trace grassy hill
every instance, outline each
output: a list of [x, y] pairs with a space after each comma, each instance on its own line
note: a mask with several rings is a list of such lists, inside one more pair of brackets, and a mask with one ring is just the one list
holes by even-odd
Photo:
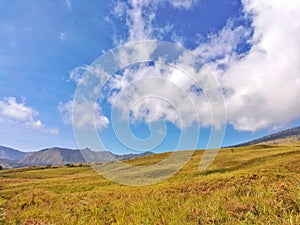
[[278, 132], [259, 138], [251, 141], [240, 144], [233, 146], [234, 147], [238, 147], [254, 145], [261, 144], [283, 144], [288, 143], [299, 142], [300, 140], [300, 126], [296, 127], [295, 127]]
[[[158, 184], [140, 187], [133, 187], [116, 184], [104, 179], [89, 167], [66, 167], [50, 168], [42, 167], [13, 169], [0, 171], [0, 224], [123, 224], [249, 224], [300, 224], [300, 143], [291, 143], [278, 145], [259, 145], [236, 148], [222, 149], [213, 164], [205, 172], [199, 172], [198, 168], [203, 151], [196, 151], [189, 163], [176, 174], [167, 180]], [[127, 162], [136, 165], [150, 165], [167, 157], [168, 153], [131, 160]]]

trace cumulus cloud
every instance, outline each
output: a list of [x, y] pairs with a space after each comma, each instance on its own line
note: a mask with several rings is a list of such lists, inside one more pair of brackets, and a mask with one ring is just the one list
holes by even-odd
[[259, 129], [270, 127], [296, 119], [300, 117], [300, 101], [298, 96], [300, 96], [300, 32], [300, 1], [275, 1], [245, 0], [243, 2], [245, 13], [252, 15], [253, 23], [253, 29], [252, 48], [244, 58], [231, 60], [228, 64], [228, 68], [222, 76], [221, 82], [223, 86], [231, 91], [226, 97], [226, 102], [229, 121], [236, 129], [241, 130], [255, 131]]
[[54, 134], [58, 134], [58, 129], [53, 129], [45, 127], [45, 125], [39, 120], [37, 118], [39, 114], [37, 111], [32, 108], [28, 106], [23, 102], [19, 103], [14, 97], [7, 97], [0, 101], [0, 123], [10, 124], [11, 125], [24, 127], [32, 129], [40, 130], [49, 133]]
[[[142, 121], [148, 123], [162, 119], [172, 123], [178, 127], [183, 129], [190, 126], [193, 122], [198, 122], [205, 126], [212, 124], [211, 117], [210, 104], [196, 80], [174, 66], [169, 66], [158, 62], [150, 66], [143, 64], [130, 68], [125, 69], [122, 75], [115, 76], [110, 80], [109, 87], [112, 91], [108, 99], [109, 103], [119, 110], [123, 119], [128, 119], [128, 114], [131, 122]], [[203, 74], [203, 71], [198, 72]]]
[[[211, 34], [207, 37], [207, 41], [192, 49], [193, 53], [202, 59], [204, 63], [210, 67], [210, 72], [204, 67], [200, 70], [195, 70], [195, 59], [185, 55], [171, 67], [157, 63], [136, 65], [123, 69], [122, 73], [112, 77], [107, 86], [108, 90], [107, 100], [111, 105], [119, 110], [124, 118], [130, 116], [130, 122], [143, 121], [148, 123], [154, 120], [163, 119], [183, 128], [199, 120], [203, 126], [216, 125], [217, 121], [211, 121], [211, 107], [218, 107], [219, 102], [208, 102], [205, 94], [202, 89], [210, 89], [207, 74], [212, 74], [223, 91], [227, 112], [228, 122], [233, 125], [235, 129], [243, 131], [255, 131], [265, 128], [275, 127], [300, 117], [300, 44], [300, 1], [291, 1], [243, 0], [244, 16], [252, 21], [251, 26], [241, 25], [236, 26], [233, 19], [229, 20], [224, 28], [215, 34]], [[152, 24], [157, 8], [164, 1], [132, 0], [127, 4], [119, 2], [115, 10], [115, 15], [125, 17], [129, 33], [127, 42], [155, 39], [158, 34]], [[118, 51], [117, 57], [122, 65], [143, 58], [147, 58], [155, 51], [156, 45]], [[190, 9], [195, 1], [178, 1], [169, 2], [174, 8]], [[100, 106], [96, 104], [95, 108], [99, 116], [98, 121], [103, 121], [97, 125], [103, 129], [109, 124], [108, 119], [102, 115]], [[238, 46], [244, 43], [250, 44], [250, 48], [245, 52], [238, 52]], [[84, 82], [76, 70], [70, 77], [78, 83]], [[93, 124], [93, 119], [89, 118], [78, 124]], [[192, 78], [182, 71], [197, 75]], [[70, 108], [70, 102], [62, 108]], [[87, 107], [94, 107], [90, 102]], [[197, 86], [199, 80], [202, 87]]]
[[95, 127], [99, 130], [103, 130], [105, 128], [109, 125], [109, 120], [103, 115], [102, 115], [100, 106], [92, 101], [88, 100], [86, 100], [79, 103], [77, 102], [70, 101], [66, 103], [60, 103], [58, 107], [63, 119], [64, 124], [71, 124], [75, 127], [79, 129], [81, 129], [87, 127]]
[[[78, 129], [84, 129], [88, 127], [96, 127], [100, 132], [104, 129], [109, 125], [109, 121], [107, 117], [103, 115], [102, 110], [99, 104], [94, 100], [98, 97], [98, 92], [101, 85], [101, 78], [104, 84], [109, 75], [97, 64], [95, 65], [89, 65], [79, 66], [70, 71], [69, 77], [71, 81], [73, 81], [82, 88], [80, 89], [84, 93], [79, 93], [76, 99], [63, 103], [61, 102], [58, 106], [58, 111], [60, 112], [63, 122], [67, 125], [72, 125]], [[89, 92], [88, 96], [84, 96], [88, 94]]]
[[[154, 11], [159, 1], [141, 0], [132, 0], [127, 3], [120, 1], [115, 1], [114, 15], [121, 17], [124, 15], [129, 34], [127, 40], [121, 40], [121, 43], [152, 39], [152, 35], [153, 31], [151, 23], [155, 15]], [[60, 103], [58, 108], [62, 115], [63, 121], [67, 124], [72, 124], [77, 128], [82, 128], [86, 126], [95, 126], [100, 130], [101, 130], [108, 126], [109, 122], [108, 118], [101, 113], [101, 107], [97, 104], [95, 105], [92, 100], [85, 99], [83, 102], [77, 103], [70, 101], [66, 103]], [[109, 76], [99, 68], [95, 68], [95, 66], [85, 66], [87, 65], [74, 68], [70, 73], [70, 79], [74, 81], [79, 85], [86, 85], [92, 75], [102, 79], [104, 75]], [[149, 57], [155, 49], [155, 45], [151, 46], [144, 46], [138, 49], [132, 49], [128, 48], [122, 49], [117, 53], [116, 57], [121, 65], [127, 65], [128, 62], [143, 57]], [[149, 12], [145, 14], [145, 7], [150, 8]], [[93, 112], [95, 112], [95, 118]]]
[[[300, 25], [297, 21], [300, 21], [300, 2], [246, 0], [242, 1], [245, 15], [253, 20], [251, 28], [243, 25], [235, 26], [234, 21], [229, 20], [226, 26], [219, 32], [208, 36], [208, 41], [200, 45], [192, 51], [210, 66], [224, 92], [228, 121], [238, 130], [253, 131], [278, 125], [300, 117], [300, 101], [298, 97], [300, 93]], [[148, 5], [149, 1], [133, 1], [138, 9], [133, 12], [129, 12], [129, 18], [132, 18], [128, 24], [129, 28], [136, 36], [131, 35], [129, 40], [138, 40], [153, 37], [153, 29], [150, 24], [155, 14], [150, 15], [149, 23], [144, 23], [146, 17], [142, 13], [143, 4]], [[177, 124], [175, 117], [165, 115], [173, 115], [168, 105], [150, 100], [147, 107], [141, 103], [137, 104], [132, 116], [149, 121], [145, 112], [152, 116], [158, 115]], [[141, 79], [141, 76], [149, 76], [141, 66], [140, 71], [129, 70], [130, 78], [125, 71], [123, 77], [116, 77], [112, 83], [114, 88], [126, 87], [135, 77]], [[181, 80], [184, 75], [178, 73], [174, 76], [168, 76], [174, 72], [168, 71], [165, 77], [180, 86], [185, 83]], [[246, 39], [251, 46], [250, 50], [240, 55], [236, 48]], [[174, 7], [190, 8], [193, 1], [171, 1]], [[140, 94], [148, 88], [143, 86], [132, 89]], [[165, 91], [165, 84], [162, 82], [154, 87]], [[180, 67], [188, 71], [189, 63], [183, 63]], [[193, 83], [189, 83], [184, 90], [188, 91]], [[187, 114], [194, 118], [192, 111], [186, 110]], [[131, 98], [124, 99], [135, 99], [135, 94], [131, 92]], [[205, 104], [201, 103], [200, 109], [206, 109]], [[188, 92], [190, 96], [194, 96], [196, 92]], [[200, 117], [202, 121], [207, 121], [207, 117]], [[153, 73], [150, 68], [147, 73]], [[176, 99], [181, 99], [178, 95]], [[181, 105], [185, 105], [183, 101]], [[176, 96], [176, 93], [171, 93]]]

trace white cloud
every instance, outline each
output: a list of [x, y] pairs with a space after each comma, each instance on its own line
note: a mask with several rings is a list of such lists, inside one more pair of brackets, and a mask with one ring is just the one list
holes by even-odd
[[152, 28], [151, 23], [155, 16], [154, 11], [154, 10], [149, 13], [145, 14], [144, 13], [143, 11], [144, 7], [150, 7], [150, 4], [157, 4], [148, 0], [131, 0], [130, 3], [131, 8], [128, 8], [126, 13], [127, 15], [127, 25], [129, 29], [129, 33], [128, 42], [136, 41], [145, 40], [151, 39], [152, 32]]
[[86, 100], [79, 103], [75, 103], [72, 101], [70, 101], [64, 104], [62, 103], [59, 104], [58, 108], [62, 116], [63, 122], [66, 124], [71, 124], [76, 127], [76, 128], [81, 129], [87, 126], [94, 127], [95, 127], [100, 130], [102, 130], [106, 128], [109, 124], [109, 120], [103, 115], [102, 115], [100, 106], [96, 103], [93, 102], [89, 100]]
[[236, 27], [234, 26], [232, 21], [228, 21], [227, 25], [217, 34], [212, 34], [208, 37], [208, 41], [200, 44], [197, 48], [192, 51], [204, 61], [204, 62], [208, 62], [215, 59], [219, 57], [223, 58], [227, 55], [235, 54], [236, 49], [241, 40], [250, 38], [251, 29], [240, 25]]
[[[219, 32], [208, 37], [208, 41], [200, 45], [192, 51], [209, 65], [217, 81], [224, 91], [228, 121], [238, 130], [254, 131], [265, 128], [274, 127], [300, 117], [300, 13], [300, 1], [289, 2], [285, 1], [249, 0], [243, 0], [245, 14], [253, 20], [252, 28], [234, 25], [234, 21], [229, 20], [226, 26]], [[149, 122], [154, 120], [163, 119], [183, 128], [188, 126], [199, 119], [203, 126], [216, 125], [222, 121], [211, 121], [211, 112], [210, 107], [219, 107], [217, 101], [208, 103], [204, 95], [195, 84], [195, 81], [179, 70], [156, 63], [150, 67], [142, 64], [138, 66], [125, 68], [123, 74], [114, 76], [108, 84], [108, 101], [121, 112], [124, 119], [130, 114], [131, 122], [140, 121]], [[133, 0], [129, 2], [130, 7], [120, 3], [114, 12], [118, 16], [126, 16], [129, 35], [125, 42], [131, 42], [155, 38], [157, 28], [153, 28], [152, 24], [159, 2], [146, 0]], [[205, 67], [199, 71], [195, 71], [194, 66], [195, 59], [183, 55], [180, 61], [173, 65], [191, 74], [196, 73], [196, 82], [200, 82], [204, 89], [209, 89], [208, 74]], [[148, 58], [157, 46], [145, 46], [140, 48], [119, 52], [118, 57], [122, 65], [143, 58]], [[240, 55], [237, 51], [237, 46], [247, 39], [252, 46], [249, 51]], [[169, 1], [173, 6], [185, 9], [191, 8], [194, 1]], [[101, 114], [100, 105], [95, 105], [99, 116], [98, 121], [103, 121], [97, 125], [102, 129], [108, 125], [108, 119]], [[77, 125], [87, 124], [93, 125], [93, 118], [87, 116], [82, 118]], [[83, 82], [77, 72], [70, 77], [78, 83]], [[86, 108], [95, 107], [91, 103], [87, 103]], [[79, 105], [79, 112], [84, 113], [84, 106], [82, 111]], [[65, 106], [69, 111], [70, 103]], [[144, 9], [146, 6], [148, 10], [147, 14]]]
[[253, 45], [250, 51], [244, 58], [231, 60], [228, 66], [228, 69], [222, 76], [221, 84], [232, 92], [226, 98], [229, 122], [233, 124], [236, 129], [254, 131], [265, 128], [288, 122], [294, 119], [300, 118], [300, 30], [300, 1], [275, 1], [245, 0], [243, 3], [245, 12], [249, 14], [253, 15], [253, 23], [254, 33], [252, 41]]
[[108, 101], [121, 112], [122, 119], [128, 119], [132, 122], [143, 121], [147, 123], [161, 119], [168, 121], [180, 128], [185, 128], [198, 121], [205, 127], [212, 123], [211, 116], [210, 106], [203, 92], [193, 78], [176, 68], [163, 64], [157, 63], [151, 66], [141, 64], [137, 67], [125, 69], [123, 74], [115, 76], [111, 79], [109, 86], [112, 91], [109, 96]]
[[[121, 44], [125, 42], [131, 42], [144, 40], [155, 39], [163, 34], [170, 32], [172, 28], [172, 24], [167, 24], [163, 27], [153, 27], [153, 21], [156, 17], [156, 13], [160, 5], [167, 3], [169, 3], [172, 7], [187, 10], [192, 8], [198, 0], [130, 0], [127, 4], [121, 1], [116, 1], [114, 8], [113, 14], [118, 17], [125, 17], [128, 29], [129, 35], [127, 40], [120, 40]], [[154, 37], [154, 33], [157, 35]]]
[[0, 123], [3, 123], [13, 125], [39, 130], [53, 134], [58, 134], [58, 129], [47, 128], [41, 121], [37, 119], [37, 117], [39, 113], [35, 110], [32, 108], [28, 106], [26, 106], [24, 102], [20, 103], [18, 103], [14, 97], [7, 97], [0, 101]]
[[[208, 126], [211, 122], [211, 115], [210, 106], [207, 101], [204, 94], [196, 89], [200, 89], [192, 78], [174, 67], [165, 66], [158, 63], [151, 67], [142, 65], [135, 68], [126, 68], [121, 76], [114, 76], [110, 81], [108, 87], [109, 93], [108, 100], [112, 105], [120, 110], [123, 116], [123, 119], [127, 119], [129, 111], [131, 115], [130, 121], [134, 122], [140, 120], [148, 122], [159, 119], [163, 119], [183, 128], [190, 126], [191, 124], [200, 120], [202, 125]], [[153, 28], [152, 24], [158, 5], [163, 1], [135, 0], [131, 0], [127, 5], [122, 2], [116, 2], [114, 14], [120, 16], [126, 16], [126, 24], [128, 27], [129, 35], [126, 42], [131, 42], [151, 39], [155, 36], [171, 31], [172, 25], [168, 24], [161, 29]], [[122, 48], [115, 56], [123, 67], [135, 61], [139, 62], [143, 59], [149, 59], [151, 55], [157, 47], [153, 42], [141, 44], [139, 41], [133, 48], [127, 47]], [[82, 75], [88, 67], [79, 67], [70, 72], [70, 78], [82, 86], [87, 80]], [[164, 3], [169, 2], [174, 8], [190, 9], [195, 1], [182, 1], [164, 1]], [[191, 59], [187, 62], [177, 62], [177, 66], [193, 74], [195, 73]], [[88, 119], [85, 123], [90, 124], [92, 120]], [[187, 60], [184, 56], [181, 60]], [[124, 94], [120, 99], [120, 93]], [[62, 110], [67, 107], [61, 107]], [[141, 100], [144, 95], [145, 98]], [[203, 77], [200, 73], [199, 76]]]
[[121, 67], [127, 66], [129, 63], [142, 61], [147, 60], [150, 58], [157, 46], [158, 45], [154, 42], [138, 42], [140, 43], [135, 43], [135, 45], [128, 45], [116, 51], [117, 53], [114, 57], [118, 60]]
[[[99, 130], [103, 130], [109, 125], [109, 121], [107, 117], [103, 115], [100, 105], [92, 100], [98, 96], [100, 87], [101, 89], [101, 84], [100, 79], [104, 83], [109, 76], [100, 66], [96, 64], [97, 65], [89, 65], [79, 66], [70, 71], [69, 78], [73, 81], [79, 86], [79, 88], [83, 93], [79, 92], [77, 98], [73, 101], [69, 101], [65, 103], [61, 103], [58, 105], [58, 109], [61, 114], [62, 119], [65, 124], [68, 125], [72, 124], [75, 128], [80, 129], [84, 129], [87, 127], [95, 127]], [[89, 99], [88, 98], [84, 95], [88, 95]]]
[[168, 0], [168, 1], [173, 7], [177, 8], [181, 8], [186, 9], [186, 10], [191, 8], [193, 5], [194, 4], [198, 1], [196, 0]]
[[[245, 0], [243, 3], [245, 13], [253, 19], [253, 38], [249, 40], [252, 45], [251, 50], [240, 57], [237, 52], [237, 46], [245, 39], [250, 39], [251, 31], [248, 27], [240, 26], [234, 26], [233, 21], [229, 21], [225, 27], [217, 34], [214, 34], [209, 37], [208, 42], [200, 44], [193, 52], [199, 56], [210, 65], [224, 91], [229, 122], [238, 130], [242, 130], [255, 131], [261, 129], [279, 125], [300, 117], [300, 66], [300, 19], [300, 1], [294, 1], [290, 2], [284, 1], [271, 1]], [[168, 113], [168, 107], [162, 107], [163, 104], [147, 102], [151, 105], [145, 111], [145, 105], [140, 103], [142, 111], [136, 106], [134, 115], [140, 119], [138, 112], [144, 113], [145, 112], [157, 112], [156, 108], [160, 108], [161, 113]], [[182, 74], [175, 77], [167, 79], [180, 79], [175, 84], [182, 84], [181, 78]], [[124, 86], [128, 85], [123, 77], [118, 84]], [[184, 63], [178, 66], [188, 71], [190, 69]], [[154, 86], [164, 91], [164, 83]], [[225, 69], [217, 67], [221, 64], [225, 65]], [[192, 111], [187, 110], [186, 113], [193, 116]], [[146, 34], [151, 33], [152, 29], [148, 28]], [[141, 71], [132, 74], [141, 75]], [[146, 90], [145, 86], [139, 89]], [[176, 0], [174, 4], [180, 5]], [[144, 116], [144, 120], [150, 120]], [[208, 117], [202, 117], [203, 121]], [[169, 120], [174, 122], [174, 118]]]
[[114, 10], [114, 14], [119, 17], [121, 17], [125, 15], [127, 10], [128, 10], [127, 4], [124, 2], [119, 2], [119, 1], [115, 3]]
[[[298, 21], [300, 21], [300, 1], [272, 1], [244, 0], [243, 5], [246, 16], [251, 17], [253, 21], [252, 25], [253, 33], [253, 38], [250, 37], [250, 29], [242, 26], [234, 27], [231, 20], [218, 34], [210, 36], [206, 43], [201, 43], [193, 52], [203, 59], [210, 66], [224, 91], [225, 96], [228, 120], [237, 130], [252, 131], [272, 127], [276, 127], [300, 117], [300, 101], [298, 97], [300, 93], [300, 25]], [[236, 50], [237, 47], [243, 39], [248, 39], [252, 46], [249, 52], [239, 55]]]
[[[95, 78], [106, 80], [106, 79], [111, 76], [105, 72], [100, 66], [96, 64], [97, 65], [87, 65], [79, 66], [71, 70], [69, 74], [70, 79], [76, 83], [78, 85], [88, 85], [89, 79], [93, 78], [97, 77]], [[97, 88], [97, 85], [94, 87]]]
[[86, 71], [88, 66], [79, 66], [75, 68], [70, 71], [69, 75], [70, 79], [74, 81], [78, 84], [84, 83], [83, 76]]

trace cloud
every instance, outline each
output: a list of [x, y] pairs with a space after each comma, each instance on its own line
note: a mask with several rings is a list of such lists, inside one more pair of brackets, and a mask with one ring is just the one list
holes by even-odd
[[98, 90], [101, 83], [99, 79], [106, 80], [109, 75], [98, 65], [82, 65], [84, 66], [79, 66], [70, 71], [69, 77], [71, 81], [73, 81], [79, 86], [87, 90], [91, 90], [88, 88], [93, 88], [91, 94], [89, 91], [89, 99], [79, 93], [79, 97], [73, 101], [71, 100], [65, 103], [61, 102], [58, 106], [58, 109], [61, 114], [62, 119], [65, 124], [68, 125], [72, 124], [75, 128], [80, 129], [84, 129], [87, 127], [96, 127], [100, 131], [106, 128], [109, 124], [109, 120], [106, 116], [102, 114], [102, 110], [99, 104], [93, 101], [93, 97], [98, 96]]
[[[235, 26], [234, 19], [230, 19], [224, 28], [216, 34], [211, 34], [206, 41], [192, 51], [203, 60], [206, 64], [210, 66], [224, 92], [228, 120], [237, 130], [254, 131], [279, 125], [300, 117], [300, 101], [298, 97], [300, 93], [300, 25], [297, 21], [300, 21], [300, 1], [291, 2], [275, 1], [243, 0], [245, 19], [252, 19], [252, 27], [244, 25]], [[148, 16], [143, 14], [143, 7], [148, 5], [149, 1], [133, 1], [137, 3], [127, 12], [130, 19], [127, 24], [130, 31], [129, 41], [155, 37], [151, 22], [155, 16], [156, 5]], [[141, 102], [135, 106], [132, 116], [148, 122], [152, 116], [162, 117], [178, 125], [178, 123], [168, 105], [160, 103], [156, 100], [148, 100], [146, 105]], [[130, 77], [125, 70], [123, 77], [116, 76], [112, 82], [112, 88], [124, 88], [129, 85], [132, 80], [147, 77], [147, 73], [151, 73], [158, 68], [151, 68], [145, 73], [146, 69], [141, 67], [139, 71], [129, 70]], [[124, 103], [118, 106], [126, 111], [130, 102], [126, 102], [126, 99], [135, 99], [137, 94], [141, 94], [146, 91], [147, 87], [142, 85], [133, 89], [137, 93], [129, 92], [130, 97], [124, 98]], [[184, 75], [177, 73], [175, 77], [164, 74], [168, 79], [173, 81], [176, 85], [182, 86]], [[182, 7], [187, 9], [192, 6], [191, 1], [172, 1], [171, 4], [175, 7]], [[246, 52], [238, 52], [238, 46], [244, 42], [250, 44], [250, 50]], [[155, 84], [154, 89], [167, 90], [164, 82]], [[194, 117], [191, 108], [184, 110], [190, 119]], [[201, 119], [202, 123], [208, 119], [203, 112]], [[204, 101], [199, 105], [199, 109], [206, 109]], [[188, 91], [193, 83], [189, 83], [183, 90]], [[187, 92], [197, 101], [200, 96], [194, 97], [195, 93]], [[172, 93], [178, 99], [183, 99], [176, 93]], [[189, 70], [183, 63], [179, 67]], [[176, 73], [169, 70], [169, 74]], [[180, 105], [185, 106], [184, 101]]]
[[116, 1], [114, 6], [113, 15], [119, 17], [124, 17], [126, 21], [126, 25], [128, 29], [128, 36], [126, 40], [121, 40], [119, 44], [130, 42], [139, 41], [143, 40], [156, 39], [163, 34], [169, 33], [172, 29], [172, 24], [167, 24], [163, 27], [154, 27], [152, 24], [156, 16], [156, 13], [160, 5], [168, 3], [174, 8], [183, 9], [188, 10], [192, 8], [198, 0], [130, 0], [127, 4], [122, 1]]
[[71, 70], [69, 74], [70, 79], [78, 84], [80, 84], [84, 82], [83, 77], [83, 76], [86, 71], [88, 66], [86, 65], [82, 65], [84, 66], [79, 66]]
[[[210, 73], [205, 66], [199, 71], [195, 70], [195, 59], [184, 55], [174, 65], [168, 66], [157, 63], [128, 66], [119, 74], [113, 76], [107, 85], [107, 98], [109, 103], [119, 111], [124, 119], [129, 116], [132, 123], [139, 121], [149, 122], [161, 119], [171, 122], [182, 129], [199, 120], [202, 126], [217, 125], [222, 121], [211, 121], [211, 107], [219, 108], [218, 102], [208, 102], [203, 91], [209, 89], [209, 85], [207, 74], [212, 74], [220, 86], [224, 95], [228, 121], [236, 130], [251, 131], [278, 126], [300, 117], [300, 44], [300, 1], [289, 2], [279, 1], [242, 0], [245, 20], [251, 20], [252, 24], [235, 23], [235, 19], [229, 19], [226, 25], [218, 32], [207, 37], [206, 41], [199, 44], [192, 52], [202, 59], [204, 63], [210, 67]], [[132, 0], [127, 4], [118, 2], [114, 14], [125, 18], [128, 29], [128, 38], [122, 43], [152, 39], [156, 39], [164, 30], [157, 32], [158, 28], [152, 26], [159, 4], [166, 1]], [[135, 49], [124, 49], [116, 54], [122, 65], [142, 58], [148, 58], [155, 50], [157, 46], [153, 45]], [[95, 105], [99, 129], [104, 129], [109, 123], [108, 119], [102, 115], [100, 105]], [[190, 9], [196, 1], [169, 1], [174, 8]], [[86, 82], [80, 74], [81, 69], [86, 71], [87, 67], [78, 68], [69, 76], [79, 84]], [[79, 119], [76, 126], [93, 125], [93, 115]], [[238, 50], [239, 46], [246, 44], [250, 46], [245, 52]], [[70, 102], [60, 108], [70, 113]], [[95, 106], [90, 102], [83, 102], [83, 106], [90, 108]], [[197, 75], [193, 79], [182, 71]], [[76, 106], [84, 114], [84, 107]], [[202, 87], [196, 86], [199, 80]], [[178, 37], [179, 41], [186, 37]], [[168, 24], [169, 30], [173, 24]]]
[[116, 53], [115, 57], [119, 62], [119, 63], [122, 67], [126, 66], [131, 62], [139, 62], [144, 59], [149, 59], [150, 57], [153, 53], [157, 46], [156, 43], [152, 42], [145, 42], [141, 43], [136, 43], [136, 45], [135, 46], [129, 45], [125, 46], [122, 48], [117, 50], [117, 55]]
[[[148, 0], [133, 0], [129, 2], [131, 7], [127, 9], [126, 13], [127, 17], [126, 25], [127, 25], [129, 29], [128, 31], [129, 33], [128, 42], [144, 40], [147, 40], [153, 38], [151, 37], [152, 31], [152, 27], [151, 23], [155, 16], [154, 9], [151, 9], [151, 5], [149, 4], [153, 4], [152, 7], [155, 7], [156, 3]], [[149, 7], [150, 9], [149, 13], [145, 14], [143, 10], [145, 7]]]
[[107, 117], [106, 117], [101, 113], [101, 109], [99, 105], [89, 100], [86, 100], [79, 103], [75, 103], [72, 101], [70, 101], [66, 103], [60, 103], [58, 107], [59, 110], [62, 116], [63, 122], [68, 125], [68, 124], [72, 124], [74, 126], [79, 129], [81, 129], [88, 126], [91, 127], [95, 127], [99, 130], [103, 130], [104, 129], [109, 125], [109, 121]]
[[[108, 91], [106, 97], [111, 105], [119, 110], [124, 120], [128, 119], [132, 122], [143, 121], [147, 123], [162, 119], [170, 122], [181, 128], [185, 128], [198, 121], [204, 126], [212, 125], [210, 106], [206, 98], [205, 94], [194, 80], [175, 66], [177, 66], [193, 74], [195, 72], [193, 62], [194, 59], [189, 59], [186, 63], [186, 57], [182, 57], [173, 67], [156, 63], [151, 66], [143, 64], [131, 67], [128, 63], [144, 59], [148, 59], [155, 50], [157, 46], [153, 41], [145, 44], [137, 44], [134, 48], [126, 47], [126, 46], [119, 50], [115, 56], [119, 60], [119, 64], [123, 66], [129, 66], [125, 68], [121, 75], [113, 76], [108, 83], [106, 87]], [[159, 29], [154, 29], [152, 24], [157, 8], [161, 1], [136, 0], [131, 0], [128, 5], [123, 2], [117, 2], [114, 12], [116, 16], [125, 16], [128, 29], [128, 39], [124, 42], [130, 42], [153, 39], [155, 37], [166, 32], [172, 28], [171, 24]], [[88, 101], [89, 106], [81, 108], [80, 104], [75, 107], [79, 109], [80, 115], [75, 119], [79, 123], [74, 125], [81, 128], [83, 124], [92, 125], [94, 122], [91, 110], [84, 111], [84, 108], [92, 108], [92, 102]], [[89, 70], [89, 66], [80, 66], [70, 72], [70, 78], [80, 85], [85, 85], [89, 77], [82, 75]], [[65, 122], [70, 123], [72, 104], [73, 103], [69, 102], [58, 107], [66, 119]], [[191, 8], [195, 1], [168, 1], [173, 7], [186, 9]], [[109, 123], [108, 119], [102, 115], [100, 106], [96, 104], [96, 110], [101, 118], [97, 119], [104, 122], [99, 124], [100, 128], [104, 129]], [[197, 72], [202, 78], [207, 71], [201, 70]], [[204, 52], [205, 47], [197, 49]], [[238, 28], [235, 33], [241, 32]], [[235, 38], [236, 34], [230, 40]]]
[[58, 134], [58, 129], [47, 128], [41, 121], [36, 118], [39, 114], [37, 111], [32, 108], [28, 106], [26, 106], [24, 102], [20, 103], [18, 103], [14, 97], [7, 97], [0, 101], [0, 123], [10, 124], [11, 125], [24, 127], [32, 129], [40, 130], [49, 133], [54, 134]]
[[[195, 80], [184, 72], [174, 67], [159, 63], [156, 63], [151, 66], [144, 64], [137, 66], [126, 68], [121, 75], [114, 76], [110, 81], [109, 86], [111, 91], [107, 101], [121, 112], [121, 118], [125, 120], [129, 119], [133, 123], [140, 121], [148, 123], [162, 119], [172, 123], [178, 127], [183, 129], [188, 127], [195, 122], [199, 122], [204, 126], [212, 125], [210, 106], [205, 95]], [[203, 71], [198, 72], [202, 73]]]
[[238, 130], [244, 130], [253, 131], [274, 126], [291, 121], [300, 117], [300, 43], [300, 1], [271, 1], [245, 0], [243, 2], [245, 13], [252, 16], [253, 22], [253, 30], [252, 47], [248, 53], [242, 58], [231, 59], [227, 66], [229, 68], [222, 74], [221, 83], [227, 89], [231, 91], [226, 97], [226, 102], [229, 121]]
[[215, 34], [208, 35], [208, 41], [200, 44], [197, 48], [193, 50], [193, 53], [200, 57], [204, 62], [210, 62], [211, 60], [215, 60], [219, 58], [223, 58], [228, 55], [235, 54], [238, 46], [242, 40], [246, 39], [246, 40], [250, 38], [252, 29], [241, 25], [235, 27], [233, 21], [229, 20], [226, 25], [222, 30]]
[[114, 8], [114, 15], [119, 16], [117, 17], [121, 17], [125, 15], [127, 10], [128, 10], [128, 7], [126, 3], [124, 2], [119, 2], [119, 1], [115, 3]]
[[[255, 131], [266, 128], [277, 127], [292, 120], [300, 118], [300, 101], [298, 97], [300, 93], [300, 31], [299, 16], [300, 5], [299, 1], [287, 2], [271, 1], [245, 0], [243, 2], [245, 17], [252, 19], [252, 27], [248, 27], [244, 25], [235, 26], [233, 20], [229, 20], [227, 24], [222, 30], [215, 34], [208, 36], [208, 40], [194, 49], [193, 52], [203, 60], [211, 68], [224, 92], [228, 121], [235, 129], [243, 131]], [[250, 51], [239, 53], [237, 48], [244, 41], [251, 45]]]
[[181, 8], [186, 9], [186, 10], [191, 8], [197, 1], [198, 0], [170, 0], [168, 1], [173, 7], [177, 8]]
[[[69, 76], [70, 80], [75, 82], [78, 85], [88, 85], [89, 79], [94, 78], [98, 79], [102, 79], [106, 80], [110, 75], [102, 69], [100, 65], [94, 64], [96, 65], [85, 65], [79, 66], [75, 68], [70, 71]], [[126, 52], [119, 52], [120, 56], [126, 56]], [[97, 95], [97, 90], [98, 86], [96, 85], [94, 86], [95, 90], [95, 91]], [[121, 59], [119, 60], [123, 62]], [[125, 54], [125, 55], [121, 55], [124, 54]]]

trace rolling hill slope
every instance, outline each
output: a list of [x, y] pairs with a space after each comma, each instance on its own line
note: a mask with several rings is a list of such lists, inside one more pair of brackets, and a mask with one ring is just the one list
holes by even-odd
[[247, 142], [233, 146], [236, 147], [247, 146], [259, 144], [277, 144], [284, 143], [295, 142], [300, 141], [300, 126], [285, 130], [272, 134]]
[[[189, 162], [177, 173], [163, 182], [148, 186], [134, 187], [117, 184], [105, 179], [89, 167], [69, 167], [50, 168], [42, 167], [13, 169], [0, 171], [0, 224], [55, 224], [59, 225], [72, 224], [90, 225], [99, 224], [156, 224], [165, 225], [182, 224], [186, 225], [205, 224], [299, 224], [300, 220], [300, 142], [281, 145], [261, 145], [221, 149], [212, 165], [205, 171], [199, 171], [199, 163], [203, 155], [203, 151], [195, 151]], [[164, 153], [126, 161], [130, 164], [142, 166], [150, 165], [165, 159], [170, 154]], [[126, 177], [126, 171], [121, 168], [116, 173], [123, 173]]]

